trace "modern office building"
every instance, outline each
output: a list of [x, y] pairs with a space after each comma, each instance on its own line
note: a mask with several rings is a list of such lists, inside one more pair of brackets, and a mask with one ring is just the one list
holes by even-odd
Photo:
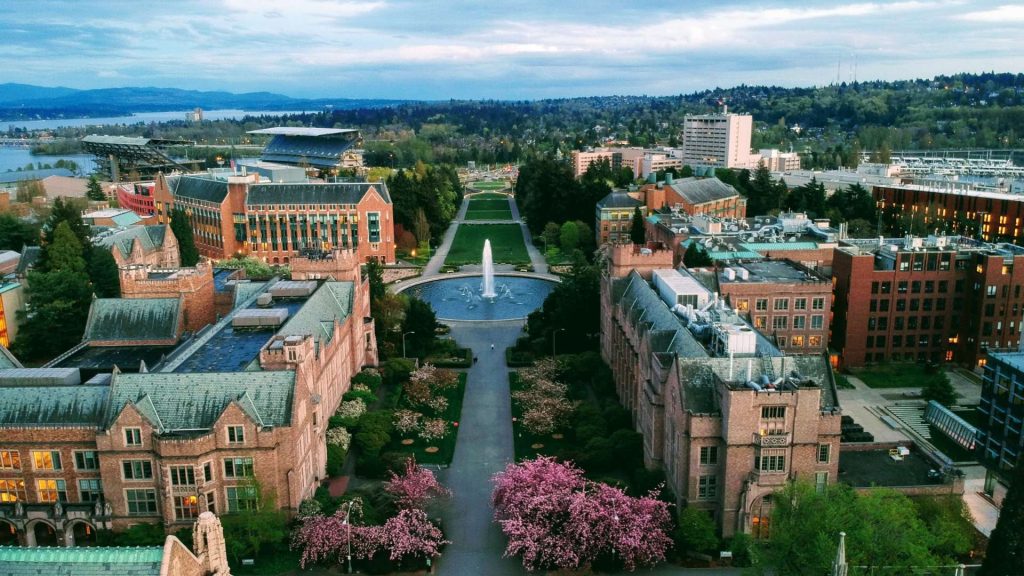
[[751, 141], [753, 125], [752, 116], [723, 113], [721, 114], [689, 115], [685, 117], [683, 125], [683, 146], [682, 163], [693, 167], [704, 166], [726, 168], [755, 168], [761, 156], [751, 154]]
[[1019, 466], [1023, 461], [1021, 456], [1024, 451], [1024, 380], [1024, 352], [994, 352], [989, 354], [984, 369], [981, 402], [979, 408], [982, 418], [978, 431], [978, 448], [984, 461], [997, 469], [1006, 470]]
[[1009, 244], [989, 244], [958, 236], [908, 237], [902, 238], [844, 241], [835, 251], [832, 268], [834, 291], [831, 341], [839, 363], [845, 366], [858, 366], [871, 362], [898, 361], [955, 362], [972, 367], [985, 365], [986, 350], [1019, 347], [1024, 300], [1024, 248]]
[[679, 504], [693, 506], [711, 513], [725, 538], [741, 531], [760, 537], [769, 536], [773, 493], [790, 480], [800, 478], [822, 487], [837, 480], [841, 414], [829, 365], [825, 355], [785, 355], [687, 272], [673, 269], [670, 250], [619, 244], [610, 248], [609, 266], [602, 280], [601, 354], [613, 372], [620, 400], [632, 414], [638, 430], [643, 433], [645, 462], [650, 468], [663, 468]]
[[910, 184], [896, 185], [876, 185], [872, 187], [872, 194], [883, 214], [889, 209], [903, 218], [914, 218], [927, 230], [938, 228], [950, 234], [964, 234], [968, 232], [986, 241], [1005, 241], [1020, 243], [1024, 237], [1024, 195], [1007, 191], [981, 190], [968, 183], [949, 182], [944, 186], [926, 186]]

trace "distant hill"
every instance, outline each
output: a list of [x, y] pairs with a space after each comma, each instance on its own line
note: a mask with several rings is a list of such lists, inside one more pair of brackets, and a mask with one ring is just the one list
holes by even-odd
[[330, 106], [336, 109], [377, 108], [412, 102], [408, 100], [350, 99], [341, 98], [319, 99], [299, 99], [269, 92], [255, 92], [238, 94], [220, 91], [203, 91], [150, 87], [132, 87], [80, 90], [62, 87], [44, 87], [31, 85], [7, 83], [0, 85], [0, 120], [121, 115], [139, 112], [154, 112], [184, 110], [199, 107], [206, 109], [285, 110], [318, 110]]

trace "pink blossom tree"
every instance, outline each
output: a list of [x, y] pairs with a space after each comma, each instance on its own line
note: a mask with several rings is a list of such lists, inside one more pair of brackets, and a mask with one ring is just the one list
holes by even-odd
[[414, 460], [411, 458], [406, 460], [405, 469], [401, 475], [391, 472], [391, 478], [384, 484], [385, 491], [393, 497], [397, 506], [402, 509], [422, 509], [433, 498], [450, 496], [450, 491], [438, 482], [433, 472], [416, 464]]
[[420, 509], [411, 508], [400, 510], [397, 515], [389, 519], [380, 530], [380, 547], [388, 553], [391, 560], [398, 560], [409, 557], [431, 558], [438, 555], [442, 546], [451, 542], [444, 539], [442, 531], [428, 519], [426, 512]]
[[522, 554], [524, 566], [529, 570], [552, 568], [575, 569], [588, 564], [598, 557], [613, 554], [631, 571], [640, 566], [649, 566], [663, 560], [671, 541], [667, 534], [671, 520], [666, 503], [657, 500], [652, 495], [642, 498], [631, 498], [619, 488], [587, 481], [581, 470], [570, 463], [560, 463], [549, 457], [538, 458], [511, 465], [495, 476], [495, 487], [492, 497], [496, 519], [509, 539], [506, 556]]
[[[292, 549], [302, 549], [300, 564], [303, 569], [307, 564], [323, 562], [344, 562], [349, 552], [349, 537], [351, 537], [351, 551], [353, 558], [367, 559], [373, 556], [381, 546], [380, 526], [346, 525], [346, 510], [340, 508], [333, 516], [316, 515], [305, 518], [292, 535]], [[348, 520], [353, 520], [350, 513]]]

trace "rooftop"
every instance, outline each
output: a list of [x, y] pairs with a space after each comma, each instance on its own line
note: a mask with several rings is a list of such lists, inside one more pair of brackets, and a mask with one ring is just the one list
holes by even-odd
[[900, 461], [894, 460], [887, 449], [856, 451], [841, 449], [839, 455], [839, 470], [838, 481], [857, 487], [898, 487], [943, 484], [942, 475], [936, 476], [934, 472], [939, 467], [914, 449]]
[[1024, 371], [1024, 352], [991, 352], [987, 355], [991, 359], [997, 360], [1006, 364], [1012, 368], [1017, 370]]
[[643, 206], [643, 202], [636, 199], [631, 196], [624, 190], [614, 190], [600, 200], [597, 204], [598, 209], [614, 209], [633, 208]]
[[130, 547], [34, 547], [0, 546], [0, 564], [3, 576], [36, 576], [44, 574], [48, 576], [156, 576], [160, 574], [164, 551], [162, 546]]
[[83, 340], [90, 341], [108, 341], [112, 340], [129, 341], [177, 340], [181, 307], [180, 298], [110, 298], [94, 300], [90, 309]]
[[264, 183], [251, 185], [246, 200], [246, 205], [313, 204], [327, 204], [331, 205], [346, 204], [358, 204], [371, 189], [376, 191], [387, 203], [391, 201], [385, 183], [350, 182], [348, 183]]
[[54, 168], [52, 169], [28, 170], [0, 172], [0, 184], [7, 184], [31, 180], [39, 180], [51, 176], [61, 176], [72, 177], [74, 174], [69, 170], [65, 168]]
[[666, 184], [688, 202], [692, 204], [700, 204], [722, 200], [739, 196], [739, 192], [731, 186], [715, 178], [708, 178], [700, 179], [693, 177], [675, 180], [672, 184]]
[[93, 245], [109, 248], [116, 247], [122, 255], [127, 258], [130, 254], [135, 241], [138, 240], [144, 253], [149, 253], [163, 246], [166, 235], [166, 225], [150, 225], [148, 226], [133, 226], [122, 229], [109, 230], [91, 238]]
[[[826, 280], [807, 269], [783, 260], [761, 260], [754, 262], [745, 262], [724, 268], [718, 272], [718, 280], [720, 284], [765, 283], [788, 284], [821, 283]], [[732, 279], [726, 270], [733, 270]], [[744, 279], [743, 269], [748, 273]]]
[[105, 407], [109, 388], [104, 386], [73, 385], [69, 386], [37, 385], [22, 386], [11, 383], [6, 374], [17, 370], [5, 371], [4, 383], [0, 388], [0, 427], [11, 426], [98, 426]]

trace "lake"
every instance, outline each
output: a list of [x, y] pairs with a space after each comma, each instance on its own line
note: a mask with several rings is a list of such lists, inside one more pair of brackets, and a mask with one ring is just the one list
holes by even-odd
[[58, 160], [63, 159], [75, 161], [84, 175], [90, 174], [95, 168], [94, 156], [87, 154], [50, 155], [41, 155], [33, 156], [28, 148], [0, 147], [0, 173], [23, 167], [30, 163], [54, 164]]
[[[189, 111], [180, 111], [139, 113], [129, 116], [90, 118], [70, 118], [26, 121], [22, 120], [0, 121], [0, 129], [4, 130], [20, 128], [30, 130], [40, 130], [67, 127], [99, 126], [110, 125], [130, 125], [140, 123], [182, 121], [186, 119], [186, 115]], [[238, 109], [222, 109], [218, 110], [203, 110], [203, 120], [240, 119], [247, 115], [259, 116], [264, 115], [270, 115], [277, 116], [304, 113], [300, 111], [249, 111]]]

